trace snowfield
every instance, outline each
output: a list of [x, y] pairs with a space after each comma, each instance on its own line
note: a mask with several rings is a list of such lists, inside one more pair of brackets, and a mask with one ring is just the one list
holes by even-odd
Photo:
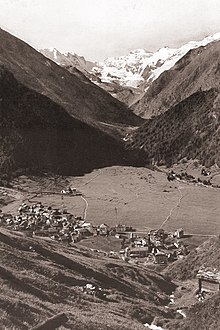
[[138, 87], [147, 77], [147, 81], [151, 82], [158, 78], [164, 71], [168, 70], [175, 65], [176, 62], [180, 59], [190, 50], [201, 46], [205, 46], [212, 42], [220, 40], [220, 32], [199, 41], [191, 41], [177, 49], [166, 47], [161, 48], [157, 51], [155, 53], [147, 51], [143, 49], [137, 49], [124, 56], [107, 58], [104, 62], [100, 62], [92, 68], [92, 72], [100, 77], [103, 82], [118, 82], [121, 86], [134, 87]]

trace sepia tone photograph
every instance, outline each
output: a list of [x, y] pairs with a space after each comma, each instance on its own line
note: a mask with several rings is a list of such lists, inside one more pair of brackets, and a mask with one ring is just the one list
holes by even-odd
[[0, 330], [214, 330], [220, 330], [220, 0], [0, 0]]

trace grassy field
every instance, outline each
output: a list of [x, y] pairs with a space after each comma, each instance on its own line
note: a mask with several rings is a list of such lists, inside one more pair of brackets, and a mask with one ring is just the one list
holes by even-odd
[[[176, 181], [168, 182], [165, 173], [155, 171], [145, 168], [121, 167], [117, 166], [94, 171], [81, 177], [49, 178], [28, 178], [22, 177], [14, 182], [15, 187], [19, 187], [29, 192], [33, 193], [28, 195], [34, 197], [34, 192], [47, 191], [51, 193], [47, 195], [38, 195], [31, 200], [32, 202], [37, 201], [56, 207], [67, 209], [75, 215], [79, 215], [83, 216], [86, 208], [86, 220], [94, 224], [106, 223], [110, 225], [114, 225], [120, 223], [133, 226], [138, 230], [146, 232], [150, 229], [162, 227], [169, 231], [182, 227], [186, 233], [198, 235], [214, 235], [220, 231], [220, 223], [219, 219], [220, 209], [220, 189], [195, 185]], [[67, 188], [68, 186], [75, 187], [82, 192], [88, 204], [79, 196], [75, 197], [68, 197], [66, 195], [62, 201], [60, 194], [51, 194], [54, 192], [59, 192], [63, 188]], [[10, 211], [11, 207], [10, 204], [2, 209]], [[203, 241], [202, 236], [197, 236], [198, 241]], [[24, 193], [23, 199], [28, 198]]]

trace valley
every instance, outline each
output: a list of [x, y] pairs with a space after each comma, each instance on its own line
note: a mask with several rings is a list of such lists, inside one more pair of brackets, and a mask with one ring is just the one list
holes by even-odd
[[[19, 199], [15, 202], [15, 206], [19, 205], [23, 201], [33, 198], [33, 201], [41, 202], [62, 209], [67, 209], [72, 213], [78, 216], [84, 216], [85, 202], [80, 196], [66, 196], [62, 199], [59, 191], [68, 187], [76, 187], [83, 195], [88, 203], [86, 214], [86, 220], [96, 225], [104, 223], [113, 226], [120, 223], [135, 227], [139, 231], [147, 233], [150, 229], [156, 229], [161, 227], [168, 231], [173, 231], [179, 228], [183, 228], [187, 235], [192, 235], [191, 242], [200, 242], [206, 239], [210, 235], [215, 235], [216, 231], [220, 230], [219, 216], [220, 206], [218, 202], [220, 192], [219, 188], [208, 187], [197, 184], [177, 181], [169, 182], [165, 173], [145, 168], [140, 168], [113, 166], [94, 171], [83, 176], [69, 177], [27, 177], [23, 176], [19, 177], [12, 182], [12, 185], [15, 189], [19, 186], [20, 191]], [[15, 212], [14, 203], [2, 207], [4, 212]], [[200, 174], [200, 168], [195, 168], [191, 165], [189, 172], [199, 176]], [[179, 168], [185, 169], [184, 165], [180, 165]], [[217, 173], [213, 179], [217, 180]]]
[[220, 34], [216, 33], [199, 41], [189, 41], [179, 48], [163, 47], [153, 53], [142, 49], [130, 50], [126, 56], [109, 57], [103, 62], [87, 61], [85, 57], [51, 48], [38, 51], [25, 42], [0, 28], [0, 262], [0, 328], [6, 330], [53, 330], [57, 328], [79, 330], [175, 330], [215, 330], [219, 328], [220, 250], [220, 82]]
[[[57, 242], [53, 239], [35, 236], [31, 237], [24, 231], [17, 230], [13, 231], [1, 226], [0, 231], [0, 244], [2, 264], [0, 268], [1, 280], [1, 321], [5, 328], [27, 329], [63, 312], [67, 320], [67, 326], [72, 329], [129, 330], [131, 325], [136, 329], [143, 329], [151, 325], [170, 330], [174, 327], [184, 327], [184, 321], [191, 317], [191, 306], [197, 306], [198, 300], [196, 293], [198, 284], [186, 265], [192, 263], [195, 248], [200, 249], [201, 244], [209, 240], [216, 241], [216, 232], [220, 231], [219, 216], [219, 189], [185, 181], [168, 181], [166, 168], [162, 167], [155, 169], [115, 166], [96, 170], [83, 176], [51, 176], [46, 173], [40, 177], [34, 176], [20, 176], [11, 181], [11, 188], [1, 187], [1, 212], [16, 215], [23, 202], [30, 205], [47, 205], [56, 210], [67, 211], [96, 226], [105, 223], [112, 227], [118, 224], [125, 224], [136, 229], [136, 233], [146, 236], [150, 230], [162, 228], [169, 232], [173, 232], [178, 228], [183, 227], [185, 235], [181, 240], [191, 252], [188, 256], [173, 263], [169, 263], [160, 276], [157, 272], [163, 270], [164, 266], [140, 263], [136, 261], [126, 262], [111, 256], [112, 251], [120, 251], [122, 240], [111, 236], [94, 236], [86, 238], [75, 244]], [[201, 177], [201, 168], [192, 163], [177, 164], [173, 169], [177, 173], [183, 171]], [[73, 186], [80, 195], [62, 195], [60, 191]], [[212, 168], [210, 181], [217, 179], [220, 173], [217, 168]], [[209, 246], [212, 261], [218, 268], [218, 260]], [[203, 255], [209, 253], [204, 246], [201, 254], [201, 262], [205, 260]], [[212, 301], [213, 293], [208, 293], [205, 299]], [[187, 274], [187, 281], [182, 281], [183, 274]], [[105, 313], [105, 319], [101, 316]]]

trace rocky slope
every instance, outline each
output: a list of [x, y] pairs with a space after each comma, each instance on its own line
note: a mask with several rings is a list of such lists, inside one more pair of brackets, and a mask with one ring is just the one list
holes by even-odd
[[219, 307], [220, 303], [220, 295], [218, 292], [217, 294], [206, 300], [201, 303], [199, 303], [192, 307], [187, 314], [187, 318], [183, 321], [173, 321], [169, 327], [170, 330], [174, 329], [189, 330], [198, 330], [196, 329], [205, 330], [215, 330], [220, 328], [220, 311]]
[[[121, 261], [108, 258], [99, 253], [89, 250], [52, 242], [43, 239], [29, 238], [21, 234], [1, 229], [0, 234], [1, 241], [0, 246], [2, 263], [0, 270], [1, 291], [0, 296], [0, 326], [7, 329], [14, 328], [24, 330], [29, 329], [57, 314], [64, 312], [68, 318], [68, 322], [62, 329], [93, 330], [116, 330], [145, 329], [144, 323], [151, 323], [155, 316], [166, 318], [173, 318], [176, 313], [168, 312], [164, 307], [169, 299], [169, 295], [176, 286], [163, 276], [149, 270], [127, 264]], [[101, 288], [107, 296], [86, 294], [81, 290], [86, 284]]]

